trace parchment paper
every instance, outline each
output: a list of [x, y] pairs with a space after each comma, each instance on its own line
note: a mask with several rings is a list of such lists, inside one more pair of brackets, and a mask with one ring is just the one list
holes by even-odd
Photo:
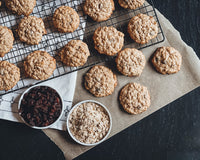
[[[82, 84], [82, 78], [89, 68], [79, 71], [77, 79], [75, 95], [73, 103], [75, 104], [82, 100], [91, 99], [99, 101], [104, 104], [108, 108], [111, 113], [113, 121], [113, 127], [111, 132], [110, 137], [114, 135], [147, 116], [166, 105], [194, 89], [200, 86], [200, 61], [191, 47], [187, 46], [182, 40], [179, 33], [170, 23], [164, 16], [157, 11], [158, 16], [165, 34], [166, 38], [164, 42], [154, 46], [142, 50], [148, 62], [147, 63], [143, 72], [141, 76], [136, 78], [129, 78], [122, 75], [116, 71], [114, 63], [109, 65], [117, 75], [118, 81], [118, 85], [112, 95], [102, 98], [96, 98], [89, 93], [89, 92], [85, 90]], [[121, 88], [129, 82], [137, 82], [148, 87], [151, 97], [151, 105], [149, 109], [145, 112], [141, 114], [137, 115], [130, 115], [124, 112], [121, 108], [118, 101], [118, 95]], [[161, 46], [170, 46], [174, 47], [179, 50], [183, 57], [183, 63], [181, 69], [177, 74], [169, 75], [162, 75], [155, 71], [148, 60], [155, 50], [157, 48]], [[77, 144], [70, 139], [67, 132], [63, 132], [50, 129], [44, 131], [60, 148], [64, 153], [66, 159], [71, 159], [76, 157], [86, 151], [92, 147], [85, 147]]]

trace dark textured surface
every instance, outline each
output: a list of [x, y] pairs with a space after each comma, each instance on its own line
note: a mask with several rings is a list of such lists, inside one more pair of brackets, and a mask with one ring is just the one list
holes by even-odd
[[[152, 160], [150, 159], [159, 160], [187, 160], [200, 159], [200, 88], [199, 88], [170, 104], [146, 118], [111, 138], [107, 141], [89, 151], [77, 158], [78, 159], [113, 159], [117, 160], [126, 159], [134, 159], [141, 160], [145, 159]], [[38, 160], [54, 160], [58, 159], [60, 160], [64, 159], [63, 155], [59, 149], [40, 131], [31, 129], [21, 124], [0, 120], [0, 160], [7, 160], [16, 159], [25, 160], [29, 159]], [[170, 20], [177, 30], [179, 30], [184, 41], [194, 49], [200, 58], [200, 0], [154, 0], [155, 7]]]

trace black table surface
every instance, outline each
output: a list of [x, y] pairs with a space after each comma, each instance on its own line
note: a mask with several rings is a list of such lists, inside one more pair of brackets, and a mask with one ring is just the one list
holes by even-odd
[[[198, 88], [184, 96], [135, 124], [106, 141], [80, 156], [75, 159], [113, 159], [117, 160], [120, 159], [127, 160], [138, 159], [136, 160], [145, 159], [151, 159], [158, 160], [156, 159], [169, 160], [185, 160], [200, 159], [200, 88]], [[60, 160], [65, 159], [61, 150], [41, 131], [32, 129], [22, 124], [10, 122], [4, 120], [0, 120], [0, 160], [12, 160], [16, 159], [23, 160], [54, 160], [58, 159]], [[155, 7], [170, 20], [175, 27], [181, 34], [183, 40], [194, 49], [200, 58], [200, 0], [154, 0]]]

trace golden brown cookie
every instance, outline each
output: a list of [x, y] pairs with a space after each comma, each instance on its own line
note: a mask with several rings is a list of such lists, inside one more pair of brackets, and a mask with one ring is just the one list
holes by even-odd
[[118, 0], [119, 3], [121, 7], [125, 8], [128, 9], [126, 8], [131, 9], [135, 9], [143, 5], [145, 1], [146, 0]]
[[68, 66], [74, 67], [83, 66], [87, 61], [88, 57], [90, 54], [87, 44], [83, 42], [80, 40], [71, 40], [71, 41], [67, 43], [63, 49], [61, 50], [60, 55], [61, 61]]
[[95, 48], [100, 54], [105, 54], [111, 56], [112, 56], [119, 52], [122, 48], [124, 44], [124, 34], [116, 29], [117, 28], [111, 27], [100, 27], [95, 30], [93, 37]]
[[4, 55], [10, 51], [13, 47], [13, 43], [14, 39], [12, 31], [6, 27], [2, 26], [0, 26], [0, 57], [4, 57]]
[[94, 66], [87, 72], [85, 76], [85, 80], [84, 84], [86, 89], [95, 96], [98, 97], [102, 97], [110, 95], [114, 92], [114, 89], [117, 85], [117, 79], [115, 74], [108, 68], [104, 66]]
[[123, 75], [131, 77], [134, 76], [140, 76], [145, 66], [146, 61], [145, 58], [144, 54], [140, 51], [134, 48], [126, 48], [118, 53], [118, 55], [115, 60], [116, 62], [118, 71], [122, 73]]
[[53, 18], [53, 22], [55, 29], [56, 27], [59, 32], [74, 32], [78, 27], [80, 23], [80, 21], [79, 16], [75, 10], [70, 7], [66, 6], [62, 6], [58, 8], [57, 8], [55, 12], [54, 13]]
[[39, 80], [44, 80], [50, 77], [53, 73], [56, 67], [56, 61], [51, 55], [44, 51], [34, 51], [33, 53], [29, 54], [24, 62], [24, 67], [26, 75], [34, 79]]
[[34, 8], [36, 4], [36, 0], [5, 0], [5, 3], [8, 9], [12, 11], [14, 13], [15, 13], [19, 15], [23, 15], [27, 16], [31, 14], [32, 13]]
[[123, 87], [123, 88], [120, 92], [119, 99], [120, 103], [126, 112], [130, 113], [131, 114], [139, 114], [147, 110], [150, 105], [150, 95], [146, 87], [143, 86], [137, 83], [130, 83]]
[[20, 70], [17, 66], [13, 64], [8, 62], [9, 61], [0, 61], [0, 90], [7, 90], [5, 91], [9, 90], [15, 86], [20, 79]]
[[161, 73], [164, 74], [171, 74], [176, 73], [180, 70], [182, 62], [182, 57], [180, 53], [175, 48], [171, 47], [159, 47], [155, 52], [152, 59], [152, 63], [156, 70]]
[[47, 33], [46, 32], [46, 31], [43, 20], [34, 16], [27, 16], [29, 17], [24, 17], [21, 21], [19, 25], [17, 30], [19, 37], [22, 42], [26, 42], [27, 44], [36, 45], [42, 40], [42, 36]]
[[104, 21], [110, 18], [110, 17], [115, 9], [114, 2], [113, 0], [86, 0], [85, 4], [84, 5], [84, 9], [83, 7], [85, 14], [86, 14], [90, 16], [93, 20], [99, 22]]
[[128, 27], [128, 32], [131, 38], [136, 42], [141, 44], [145, 44], [146, 43], [150, 40], [156, 37], [158, 33], [158, 27], [157, 23], [153, 17], [145, 14], [138, 14], [138, 15], [133, 17], [129, 22]]

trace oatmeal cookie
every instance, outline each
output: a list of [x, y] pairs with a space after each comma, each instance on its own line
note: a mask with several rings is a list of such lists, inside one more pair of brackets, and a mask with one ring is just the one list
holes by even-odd
[[0, 90], [7, 90], [5, 91], [9, 90], [15, 86], [20, 79], [20, 70], [17, 66], [13, 64], [8, 62], [9, 61], [0, 61]]
[[83, 42], [80, 40], [70, 40], [72, 41], [68, 42], [66, 46], [61, 50], [60, 55], [61, 61], [68, 66], [74, 67], [83, 66], [87, 61], [88, 57], [90, 54], [87, 44]]
[[51, 55], [44, 51], [34, 51], [33, 53], [29, 54], [24, 62], [24, 67], [26, 75], [34, 79], [39, 80], [44, 80], [50, 77], [53, 73], [56, 67], [56, 61]]
[[131, 9], [135, 9], [143, 5], [145, 1], [146, 0], [118, 0], [119, 3], [121, 7]]
[[80, 21], [79, 16], [75, 10], [70, 7], [66, 6], [62, 6], [58, 8], [57, 8], [55, 12], [54, 13], [53, 18], [53, 22], [55, 29], [56, 27], [59, 32], [65, 32], [63, 33], [70, 32], [74, 32], [78, 27], [80, 23]]
[[143, 86], [137, 83], [130, 83], [123, 87], [123, 88], [120, 92], [119, 99], [120, 103], [126, 112], [130, 113], [131, 114], [138, 114], [143, 112], [147, 110], [150, 105], [150, 95], [146, 87]]
[[115, 74], [108, 68], [104, 66], [94, 66], [87, 72], [85, 76], [85, 80], [84, 84], [86, 89], [90, 91], [94, 96], [98, 97], [102, 97], [107, 96], [113, 93], [114, 91], [114, 89], [117, 85], [117, 79]]
[[46, 32], [46, 31], [43, 20], [34, 16], [27, 16], [29, 17], [24, 17], [21, 21], [19, 25], [17, 30], [19, 37], [22, 42], [26, 42], [27, 44], [36, 45], [42, 40], [42, 36], [47, 33]]
[[90, 16], [93, 20], [99, 22], [104, 21], [110, 18], [110, 17], [115, 9], [114, 2], [113, 0], [86, 0], [85, 4], [84, 5], [84, 9], [83, 7], [85, 14], [86, 14]]
[[138, 14], [138, 15], [133, 17], [129, 22], [128, 27], [128, 32], [131, 38], [136, 42], [140, 44], [144, 44], [148, 42], [150, 40], [156, 37], [158, 33], [158, 27], [157, 23], [153, 17], [145, 14]]
[[36, 4], [36, 0], [5, 0], [5, 3], [8, 9], [12, 11], [14, 13], [15, 13], [19, 15], [23, 15], [27, 16], [31, 14], [32, 13], [34, 8]]
[[13, 34], [11, 30], [4, 26], [0, 26], [0, 57], [4, 57], [4, 55], [10, 51], [13, 47], [13, 43], [14, 39]]
[[146, 61], [145, 58], [144, 54], [140, 51], [134, 48], [126, 48], [118, 53], [118, 55], [115, 60], [116, 62], [118, 71], [122, 73], [123, 75], [131, 77], [134, 76], [140, 76], [145, 66]]
[[111, 27], [100, 27], [95, 30], [93, 37], [95, 48], [100, 54], [105, 54], [111, 56], [113, 56], [121, 50], [124, 44], [124, 34], [116, 29], [117, 28]]
[[172, 47], [159, 47], [155, 52], [152, 59], [152, 63], [156, 70], [161, 73], [164, 74], [171, 74], [176, 73], [180, 70], [182, 62], [182, 58], [181, 54], [177, 50]]

